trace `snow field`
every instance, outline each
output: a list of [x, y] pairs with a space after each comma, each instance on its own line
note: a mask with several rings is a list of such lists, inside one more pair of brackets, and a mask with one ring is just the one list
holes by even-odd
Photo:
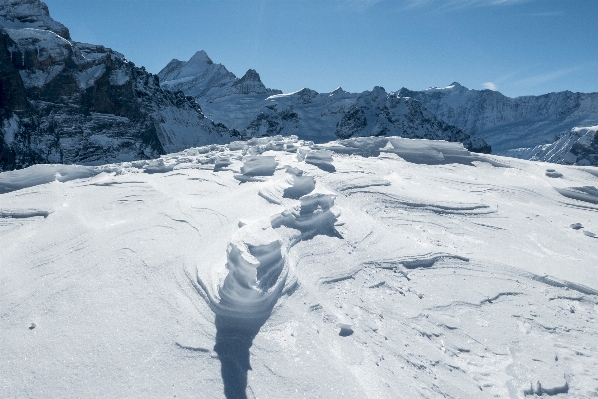
[[[317, 146], [291, 138], [273, 138], [195, 148], [155, 160], [89, 168], [72, 179], [60, 179], [68, 173], [48, 164], [0, 175], [0, 256], [1, 397], [197, 397], [198, 391], [207, 397], [349, 397], [360, 398], [523, 397], [532, 392], [589, 398], [598, 394], [594, 370], [598, 369], [598, 240], [588, 233], [598, 232], [595, 169], [547, 164], [469, 153], [452, 143], [380, 138], [349, 140]], [[546, 176], [549, 166], [561, 177]]]

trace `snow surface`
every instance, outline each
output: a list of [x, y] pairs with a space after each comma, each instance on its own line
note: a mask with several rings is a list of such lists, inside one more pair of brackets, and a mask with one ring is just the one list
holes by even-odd
[[0, 174], [0, 354], [0, 396], [4, 397], [255, 398], [303, 397], [390, 398], [520, 398], [538, 393], [579, 399], [598, 396], [598, 189], [598, 168], [558, 165], [469, 153], [456, 143], [394, 138], [359, 138], [316, 145], [290, 137], [274, 137], [190, 149], [156, 159], [95, 167], [42, 165]]

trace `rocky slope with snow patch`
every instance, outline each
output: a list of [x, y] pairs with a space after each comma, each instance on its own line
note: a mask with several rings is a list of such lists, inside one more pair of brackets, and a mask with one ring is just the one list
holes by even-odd
[[227, 142], [231, 140], [231, 131], [207, 119], [195, 101], [181, 92], [174, 93], [161, 89], [157, 77], [131, 63], [121, 54], [105, 47], [72, 41], [67, 28], [52, 19], [45, 4], [37, 0], [1, 0], [0, 5], [0, 110], [0, 171], [24, 167], [37, 163], [72, 163], [95, 164], [155, 157], [161, 154], [203, 144]]
[[592, 126], [588, 127], [579, 127], [573, 128], [568, 132], [559, 136], [555, 142], [549, 144], [539, 145], [531, 149], [527, 148], [519, 149], [510, 151], [510, 155], [520, 158], [564, 164], [577, 165], [598, 165], [598, 126]]

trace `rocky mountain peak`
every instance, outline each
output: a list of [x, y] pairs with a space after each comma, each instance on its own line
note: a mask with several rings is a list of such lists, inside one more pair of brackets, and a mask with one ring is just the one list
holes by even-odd
[[242, 78], [235, 82], [234, 86], [239, 85], [250, 82], [258, 82], [262, 84], [264, 84], [261, 82], [260, 75], [253, 69], [249, 69]]
[[200, 50], [195, 53], [190, 59], [187, 64], [190, 65], [212, 65], [214, 61], [212, 61], [204, 50]]
[[338, 95], [336, 94], [348, 93], [342, 89], [342, 87], [338, 86], [340, 87], [338, 87], [329, 94], [332, 95]]
[[46, 4], [39, 0], [0, 0], [0, 27], [12, 29], [16, 29], [31, 28], [51, 31], [68, 40], [71, 40], [69, 30], [62, 24], [56, 21], [51, 18]]
[[249, 69], [242, 78], [234, 82], [230, 88], [230, 90], [225, 90], [217, 96], [224, 96], [232, 94], [251, 94], [249, 93], [258, 94], [276, 94], [283, 93], [279, 90], [268, 89], [262, 82], [258, 73], [253, 69]]
[[[23, 168], [38, 163], [65, 163], [96, 164], [152, 158], [164, 153], [177, 151], [194, 146], [231, 141], [233, 132], [207, 119], [195, 101], [181, 92], [171, 92], [160, 88], [158, 77], [126, 60], [123, 55], [103, 46], [70, 41], [67, 28], [52, 19], [45, 4], [38, 0], [0, 0], [0, 171]], [[205, 70], [209, 59], [205, 54], [197, 54], [196, 60], [203, 60]], [[169, 64], [174, 70], [183, 63], [175, 60]]]

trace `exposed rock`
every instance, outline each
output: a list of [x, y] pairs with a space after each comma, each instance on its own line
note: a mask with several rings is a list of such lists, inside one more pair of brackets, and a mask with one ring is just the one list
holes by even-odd
[[538, 146], [531, 150], [532, 154], [528, 158], [534, 160], [564, 164], [587, 165], [598, 165], [598, 126], [582, 127], [572, 129], [558, 138], [554, 143]]
[[192, 76], [186, 74], [192, 72], [188, 65], [199, 53], [204, 61], [210, 58], [202, 50], [188, 62], [172, 61], [159, 73], [163, 87], [175, 87], [195, 97], [209, 117], [239, 132], [242, 137], [246, 138], [281, 135], [296, 135], [303, 139], [321, 143], [339, 138], [344, 139], [353, 137], [395, 135], [404, 137], [438, 139], [463, 142], [467, 149], [480, 152], [490, 152], [490, 147], [484, 140], [470, 136], [458, 128], [438, 119], [416, 100], [403, 98], [392, 93], [387, 93], [384, 88], [377, 86], [373, 90], [360, 93], [349, 93], [339, 88], [330, 93], [320, 93], [307, 88], [284, 95], [280, 91], [266, 88], [257, 72], [251, 69], [241, 78], [231, 83], [224, 80], [212, 80], [206, 77], [216, 75], [215, 71], [223, 66], [207, 62], [197, 63]]
[[136, 66], [121, 54], [105, 47], [70, 41], [68, 29], [50, 18], [46, 5], [38, 0], [3, 1], [0, 11], [0, 99], [0, 125], [2, 137], [0, 141], [0, 171], [24, 167], [37, 163], [73, 163], [96, 164], [156, 157], [161, 154], [203, 144], [228, 142], [232, 139], [230, 130], [221, 125], [216, 125], [205, 117], [195, 100], [180, 93], [160, 89], [158, 77]]

